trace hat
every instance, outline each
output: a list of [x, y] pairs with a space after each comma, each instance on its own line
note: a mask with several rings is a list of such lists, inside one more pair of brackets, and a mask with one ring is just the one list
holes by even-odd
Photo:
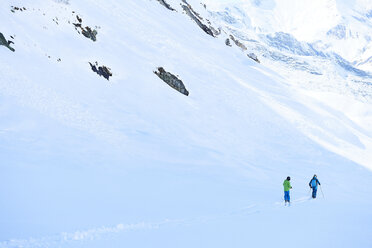
[[290, 180], [290, 177], [288, 175], [287, 180]]

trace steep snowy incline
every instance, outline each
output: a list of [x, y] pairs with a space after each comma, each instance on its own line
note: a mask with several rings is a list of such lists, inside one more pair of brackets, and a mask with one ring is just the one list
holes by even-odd
[[[368, 103], [348, 101], [351, 115], [339, 112], [340, 103], [346, 96], [327, 94], [330, 100], [325, 106], [322, 95], [295, 87], [274, 71], [252, 60], [239, 50], [226, 46], [224, 39], [206, 34], [183, 10], [184, 1], [167, 1], [175, 12], [154, 0], [119, 1], [115, 0], [48, 1], [38, 0], [30, 2], [5, 0], [0, 5], [0, 31], [6, 39], [14, 41], [15, 53], [0, 45], [0, 206], [0, 247], [240, 247], [248, 245], [260, 247], [313, 247], [310, 237], [317, 237], [317, 247], [371, 247], [372, 191], [371, 161], [371, 131], [368, 121], [370, 111]], [[186, 97], [170, 87], [153, 73], [159, 66], [181, 78], [190, 94]], [[308, 182], [314, 173], [318, 174], [324, 191], [317, 200], [309, 200]], [[287, 175], [292, 176], [292, 206], [286, 209], [282, 203], [282, 182]], [[198, 1], [188, 1], [207, 23], [208, 13]], [[113, 73], [108, 80], [102, 77], [103, 65]], [[101, 71], [94, 72], [89, 62], [101, 67]], [[288, 231], [292, 238], [288, 244]]]
[[[351, 17], [350, 11], [341, 8], [343, 3], [331, 1], [323, 1], [307, 2], [299, 1], [291, 7], [287, 6], [285, 1], [277, 2], [241, 1], [215, 2], [206, 1], [206, 8], [215, 24], [223, 29], [227, 37], [231, 38], [231, 34], [239, 39], [248, 54], [253, 52], [263, 64], [281, 75], [292, 88], [299, 90], [306, 95], [315, 96], [318, 101], [315, 105], [301, 97], [307, 106], [324, 116], [321, 120], [306, 116], [309, 112], [283, 108], [275, 108], [280, 112], [284, 112], [283, 116], [287, 118], [301, 129], [312, 139], [335, 152], [369, 167], [372, 129], [370, 125], [372, 117], [370, 112], [372, 100], [372, 78], [369, 73], [355, 68], [353, 64], [328, 49], [324, 49], [316, 44], [298, 41], [295, 37], [299, 37], [294, 30], [286, 29], [279, 25], [291, 24], [280, 18], [284, 14], [290, 18], [300, 18], [306, 22], [312, 21], [305, 15], [315, 13], [321, 16], [324, 12], [328, 17], [330, 8], [347, 17]], [[256, 21], [267, 23], [279, 19], [266, 28], [257, 26]], [[335, 119], [353, 120], [346, 125], [339, 125]], [[335, 137], [344, 132], [349, 138], [341, 140]], [[327, 25], [327, 18], [319, 16], [317, 19], [322, 20], [320, 25]], [[369, 35], [367, 23], [365, 29], [360, 31], [361, 35]], [[302, 31], [311, 34], [313, 33], [303, 24]], [[309, 127], [307, 123], [312, 122], [317, 128]], [[314, 23], [313, 28], [317, 30], [322, 28]], [[341, 43], [348, 47], [348, 41], [344, 40]], [[333, 106], [325, 112], [326, 106]], [[358, 44], [358, 48], [362, 49], [363, 44]], [[350, 6], [350, 9], [360, 7]], [[320, 42], [326, 42], [326, 37]], [[293, 7], [297, 11], [290, 11]], [[354, 135], [347, 135], [349, 131]], [[310, 10], [305, 12], [300, 9]], [[358, 126], [364, 127], [359, 130]], [[353, 137], [356, 133], [358, 138]], [[347, 27], [354, 27], [352, 24]], [[292, 13], [302, 13], [297, 15]], [[354, 126], [352, 122], [358, 125]]]

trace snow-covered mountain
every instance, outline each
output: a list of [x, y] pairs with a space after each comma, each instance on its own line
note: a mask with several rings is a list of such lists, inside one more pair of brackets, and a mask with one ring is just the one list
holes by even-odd
[[[368, 130], [372, 122], [370, 113], [372, 92], [372, 78], [368, 64], [368, 58], [361, 63], [355, 62], [361, 57], [367, 58], [369, 53], [371, 21], [367, 10], [371, 9], [371, 3], [367, 1], [296, 1], [296, 4], [291, 1], [207, 1], [205, 6], [217, 25], [223, 29], [228, 37], [231, 33], [240, 40], [248, 51], [255, 53], [264, 65], [284, 77], [286, 83], [298, 89], [305, 90], [306, 94], [317, 95], [324, 105], [330, 105], [350, 117], [360, 111], [353, 108], [349, 109], [349, 101], [344, 99], [337, 99], [335, 105], [331, 103], [334, 95], [346, 96], [360, 102], [367, 103], [361, 116], [352, 119]], [[349, 158], [355, 160], [359, 153], [350, 147], [348, 156], [333, 145], [339, 146], [342, 141], [338, 141], [330, 143], [328, 138], [323, 139], [318, 131], [312, 132], [306, 125], [300, 124], [308, 135], [327, 146], [332, 151], [345, 155]], [[338, 32], [334, 26], [347, 28], [347, 35], [340, 36], [335, 40], [333, 36]], [[368, 167], [372, 158], [366, 158], [365, 162], [359, 161]], [[300, 111], [297, 122], [302, 123], [304, 117]], [[366, 151], [371, 152], [363, 146], [362, 150]], [[314, 120], [307, 119], [306, 124]], [[317, 125], [324, 127], [324, 123]], [[363, 65], [360, 69], [357, 65]]]
[[[313, 1], [163, 0], [55, 0], [15, 1], [5, 0], [0, 3], [0, 173], [0, 247], [248, 247], [371, 247], [372, 199], [372, 93], [371, 44], [372, 6], [370, 1]], [[284, 207], [282, 182], [288, 176], [292, 177], [292, 207]], [[323, 186], [316, 200], [310, 200], [308, 183], [315, 172]]]
[[[308, 43], [316, 49], [324, 52], [335, 53], [354, 64], [364, 62], [371, 56], [371, 35], [370, 31], [372, 26], [372, 2], [364, 0], [351, 1], [339, 0], [293, 1], [263, 1], [257, 0], [243, 1], [239, 0], [221, 1], [207, 1], [206, 2], [211, 9], [217, 10], [221, 13], [232, 14], [230, 20], [234, 20], [234, 24], [252, 30], [256, 33], [263, 35], [278, 33], [282, 33], [289, 34], [299, 41]], [[366, 67], [365, 69], [371, 71], [372, 67]]]

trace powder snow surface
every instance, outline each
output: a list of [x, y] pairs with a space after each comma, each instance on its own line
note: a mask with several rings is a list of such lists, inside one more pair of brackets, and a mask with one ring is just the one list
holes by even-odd
[[[15, 53], [0, 45], [0, 247], [189, 247], [350, 247], [365, 248], [372, 247], [372, 103], [357, 95], [351, 96], [341, 91], [325, 92], [308, 87], [305, 76], [301, 73], [302, 85], [290, 82], [281, 67], [275, 71], [275, 62], [257, 64], [238, 49], [226, 46], [223, 38], [214, 38], [206, 34], [183, 12], [177, 0], [168, 1], [177, 11], [170, 11], [154, 0], [9, 1], [5, 0], [0, 3], [0, 31], [8, 38], [14, 36]], [[180, 77], [191, 94], [187, 97], [179, 93], [160, 80], [153, 72], [160, 66]], [[75, 30], [76, 13], [83, 19], [83, 25], [98, 29], [97, 42], [89, 40]], [[286, 31], [305, 38], [317, 31], [308, 24], [309, 32], [292, 30], [288, 25], [300, 18], [296, 8], [306, 1], [295, 1]], [[112, 69], [113, 77], [108, 81], [91, 71], [89, 63], [96, 61]], [[288, 175], [292, 178], [291, 207], [284, 207], [282, 182]], [[308, 183], [315, 173], [322, 185], [316, 200], [311, 200]], [[332, 5], [336, 1], [313, 1], [311, 5], [322, 10], [317, 13], [322, 19], [333, 15], [324, 10], [324, 5]], [[272, 8], [275, 1], [252, 1], [262, 6], [256, 17]], [[195, 9], [207, 17], [210, 13], [197, 0], [189, 2]], [[25, 11], [10, 12], [12, 6], [26, 7]], [[331, 85], [334, 76], [323, 84]]]

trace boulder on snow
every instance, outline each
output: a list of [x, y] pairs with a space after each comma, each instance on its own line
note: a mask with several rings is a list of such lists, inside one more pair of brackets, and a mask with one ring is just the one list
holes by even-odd
[[230, 39], [234, 42], [236, 46], [240, 47], [243, 51], [247, 50], [247, 47], [232, 35], [230, 35]]
[[2, 33], [0, 31], [0, 46], [2, 45], [6, 47], [12, 51], [13, 52], [15, 52], [15, 49], [10, 46], [13, 43], [14, 45], [14, 42], [10, 41], [11, 40], [6, 40], [6, 39]]
[[189, 95], [189, 93], [185, 87], [182, 81], [177, 77], [171, 73], [166, 71], [165, 71], [163, 67], [158, 67], [156, 72], [155, 70], [154, 72], [155, 74], [166, 83], [171, 87], [183, 94], [187, 96]]
[[112, 76], [111, 69], [103, 65], [104, 66], [100, 66], [99, 67], [98, 62], [93, 63], [93, 65], [90, 61], [89, 64], [90, 64], [92, 71], [93, 71], [99, 75], [99, 76], [103, 76], [105, 79], [109, 80], [109, 77]]
[[78, 22], [72, 24], [74, 25], [76, 30], [77, 30], [80, 34], [79, 29], [83, 35], [87, 38], [90, 39], [95, 42], [97, 39], [96, 37], [98, 33], [96, 29], [93, 29], [88, 26], [85, 27], [85, 29], [82, 25], [82, 18], [77, 15], [76, 16]]
[[25, 7], [21, 7], [11, 6], [11, 12], [15, 13], [17, 11], [24, 11], [27, 9]]
[[228, 37], [225, 41], [225, 43], [226, 45], [231, 47], [232, 46], [229, 38]]
[[168, 9], [172, 11], [175, 11], [175, 9], [174, 9], [164, 0], [157, 0], [159, 3]]
[[91, 39], [92, 41], [96, 41], [96, 38], [97, 32], [94, 28], [93, 31], [90, 27], [86, 26], [85, 28], [81, 28], [82, 32], [83, 35], [87, 38]]
[[247, 56], [258, 63], [260, 63], [260, 62], [257, 56], [253, 53], [249, 53], [248, 55], [247, 53]]

